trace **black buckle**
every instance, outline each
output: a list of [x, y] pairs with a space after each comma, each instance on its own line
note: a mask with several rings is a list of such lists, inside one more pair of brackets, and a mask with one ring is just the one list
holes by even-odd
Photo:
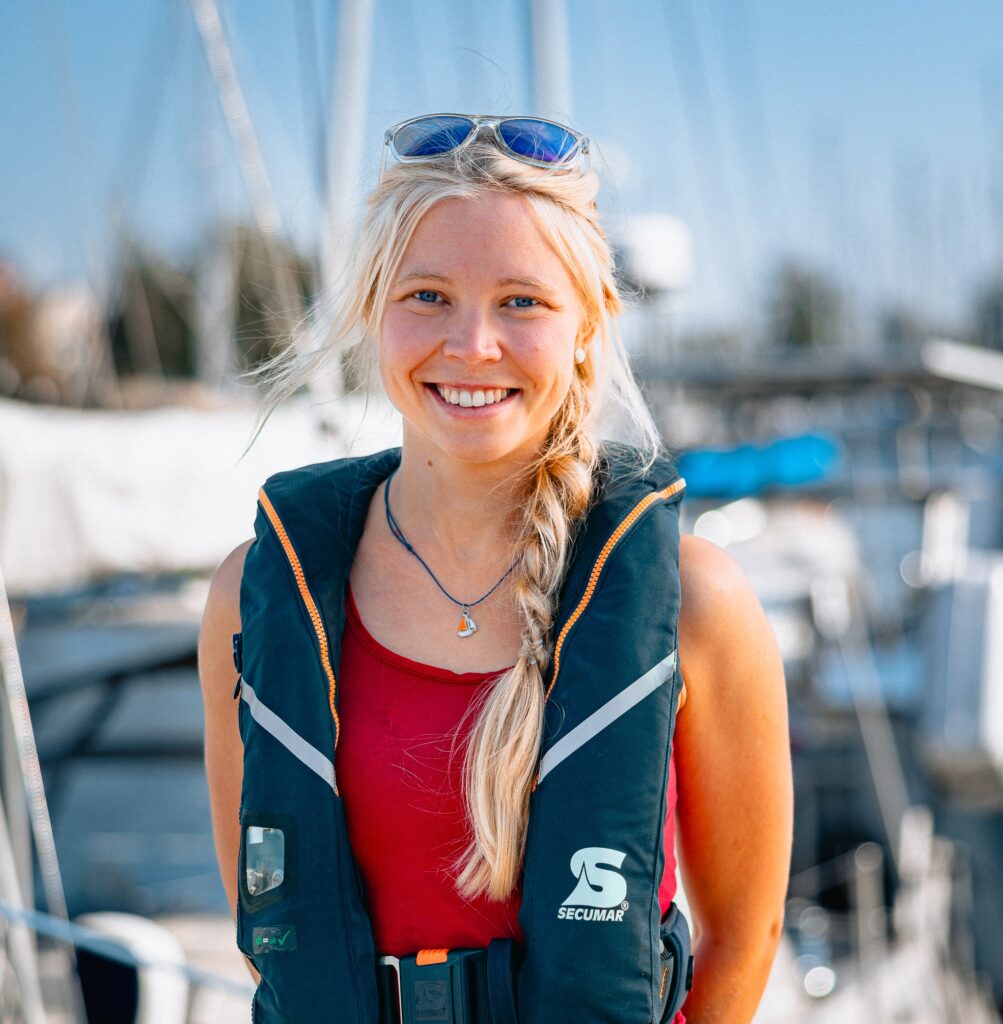
[[487, 987], [483, 979], [486, 952], [481, 949], [449, 950], [441, 960], [417, 964], [418, 953], [406, 957], [380, 956], [377, 964], [392, 970], [391, 985], [383, 978], [381, 986], [384, 1003], [383, 1024], [486, 1024], [490, 1019], [487, 1001]]
[[659, 983], [659, 993], [662, 1005], [662, 1012], [659, 1019], [662, 1024], [671, 1024], [684, 1003], [693, 984], [693, 961], [688, 923], [676, 904], [673, 902], [662, 921], [660, 933], [662, 942], [660, 962], [661, 972]]

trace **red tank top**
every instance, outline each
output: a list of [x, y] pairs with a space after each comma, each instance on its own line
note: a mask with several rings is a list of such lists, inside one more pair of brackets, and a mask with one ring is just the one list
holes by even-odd
[[[517, 921], [521, 895], [518, 891], [506, 902], [461, 899], [450, 878], [451, 865], [466, 846], [467, 836], [461, 790], [462, 755], [450, 756], [453, 731], [471, 702], [498, 673], [457, 673], [413, 661], [383, 647], [366, 631], [349, 590], [339, 678], [341, 734], [336, 754], [336, 770], [353, 851], [364, 883], [364, 894], [378, 953], [401, 956], [423, 948], [483, 948], [495, 937], [523, 938]], [[664, 830], [665, 868], [659, 892], [663, 915], [676, 891], [674, 843], [675, 772], [670, 760], [667, 815]]]

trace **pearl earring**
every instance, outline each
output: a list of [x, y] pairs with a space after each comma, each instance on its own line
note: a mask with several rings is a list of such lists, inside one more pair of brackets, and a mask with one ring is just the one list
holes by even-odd
[[575, 349], [574, 356], [574, 360], [577, 365], [583, 363], [586, 357], [586, 351], [580, 347]]

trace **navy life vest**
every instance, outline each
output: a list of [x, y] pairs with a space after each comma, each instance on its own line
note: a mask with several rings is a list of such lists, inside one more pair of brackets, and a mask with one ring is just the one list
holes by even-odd
[[[680, 929], [675, 906], [662, 921], [658, 892], [664, 866], [663, 833], [671, 741], [681, 682], [676, 651], [680, 597], [678, 503], [685, 483], [664, 459], [645, 475], [630, 471], [630, 449], [605, 447], [597, 499], [576, 535], [553, 630], [542, 757], [532, 794], [519, 919], [524, 936], [515, 996], [520, 1024], [670, 1021], [686, 990], [667, 995], [667, 950], [689, 965], [689, 949], [677, 948]], [[354, 861], [334, 767], [339, 728], [337, 679], [349, 573], [374, 491], [400, 462], [399, 448], [373, 455], [310, 466], [270, 477], [260, 492], [254, 542], [246, 557], [240, 597], [242, 632], [234, 639], [239, 671], [239, 723], [244, 749], [240, 818], [238, 945], [262, 975], [254, 1000], [254, 1021], [290, 1024], [377, 1024], [378, 1010], [374, 942], [359, 872]]]

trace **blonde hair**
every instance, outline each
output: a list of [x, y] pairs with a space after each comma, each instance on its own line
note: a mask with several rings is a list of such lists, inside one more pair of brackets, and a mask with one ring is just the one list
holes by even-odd
[[474, 199], [501, 193], [523, 196], [539, 228], [570, 273], [581, 301], [582, 319], [577, 344], [587, 350], [534, 464], [528, 469], [514, 527], [517, 562], [511, 585], [523, 622], [521, 647], [514, 667], [500, 675], [471, 713], [475, 716], [466, 746], [463, 779], [470, 824], [470, 841], [455, 864], [457, 890], [466, 898], [508, 899], [519, 880], [527, 834], [529, 799], [541, 746], [550, 636], [574, 530], [593, 500], [601, 437], [627, 441], [636, 451], [638, 472], [648, 468], [659, 450], [658, 434], [631, 372], [614, 319], [623, 307], [614, 276], [614, 260], [596, 211], [597, 177], [580, 169], [540, 169], [507, 157], [493, 144], [479, 140], [466, 148], [426, 162], [390, 166], [368, 198], [366, 215], [345, 282], [319, 303], [319, 315], [308, 327], [314, 343], [273, 360], [263, 370], [272, 387], [268, 412], [312, 376], [335, 368], [345, 356], [357, 381], [374, 377], [376, 337], [391, 284], [417, 224], [432, 207], [446, 198]]

